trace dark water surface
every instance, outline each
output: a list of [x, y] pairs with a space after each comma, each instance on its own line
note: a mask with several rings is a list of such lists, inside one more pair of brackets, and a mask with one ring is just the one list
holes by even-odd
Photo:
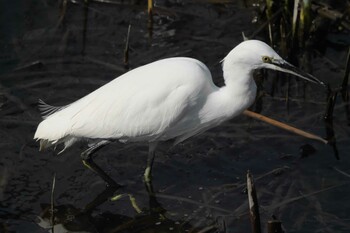
[[[319, 142], [309, 140], [243, 116], [238, 117], [195, 138], [190, 139], [175, 147], [171, 147], [166, 143], [159, 147], [154, 168], [154, 186], [159, 202], [166, 211], [161, 217], [149, 211], [149, 199], [142, 180], [148, 150], [146, 144], [110, 145], [99, 151], [96, 160], [114, 179], [126, 186], [119, 192], [132, 194], [143, 213], [137, 214], [128, 197], [115, 201], [107, 201], [89, 211], [81, 211], [105, 189], [105, 184], [101, 179], [83, 166], [79, 154], [85, 147], [77, 145], [60, 155], [53, 151], [38, 152], [39, 144], [32, 140], [37, 125], [41, 120], [37, 105], [39, 97], [52, 105], [64, 105], [72, 102], [127, 71], [123, 64], [125, 40], [129, 24], [131, 24], [129, 62], [130, 69], [163, 58], [175, 56], [187, 56], [196, 58], [208, 65], [218, 85], [223, 85], [220, 61], [230, 50], [242, 40], [242, 32], [249, 36], [259, 27], [251, 23], [255, 13], [251, 7], [246, 8], [240, 3], [215, 4], [204, 1], [158, 1], [151, 40], [147, 28], [147, 7], [144, 3], [116, 4], [91, 2], [86, 9], [82, 1], [69, 1], [64, 16], [60, 13], [60, 4], [55, 1], [34, 0], [30, 1], [5, 1], [1, 2], [0, 74], [0, 232], [48, 232], [50, 227], [49, 208], [53, 176], [56, 172], [56, 184], [54, 194], [56, 224], [55, 232], [182, 232], [250, 232], [247, 198], [245, 191], [245, 180], [247, 169], [253, 173], [261, 207], [260, 212], [264, 230], [267, 221], [273, 215], [280, 219], [287, 232], [350, 232], [350, 157], [349, 126], [346, 121], [344, 103], [338, 98], [334, 112], [334, 129], [341, 160], [336, 161], [332, 148]], [[261, 113], [324, 137], [326, 135], [323, 117], [326, 106], [326, 92], [316, 85], [305, 85], [305, 93], [296, 88], [305, 84], [292, 78], [291, 83], [291, 94], [288, 107], [285, 100], [286, 90], [281, 88], [272, 96], [268, 94], [271, 88], [266, 84]], [[314, 75], [334, 86], [340, 83], [343, 76], [349, 35], [344, 32], [328, 35], [324, 54], [315, 56], [312, 61]], [[302, 159], [300, 150], [309, 144], [316, 151]]]

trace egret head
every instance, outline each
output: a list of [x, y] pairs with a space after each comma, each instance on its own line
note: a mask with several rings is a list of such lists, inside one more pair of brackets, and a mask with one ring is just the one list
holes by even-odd
[[270, 46], [265, 43], [261, 41], [255, 40], [248, 40], [241, 43], [234, 48], [227, 56], [224, 60], [224, 67], [227, 59], [227, 63], [238, 64], [242, 67], [253, 70], [265, 68], [266, 69], [276, 70], [294, 75], [311, 82], [323, 85], [325, 84], [313, 76], [299, 69], [286, 61], [279, 56]]

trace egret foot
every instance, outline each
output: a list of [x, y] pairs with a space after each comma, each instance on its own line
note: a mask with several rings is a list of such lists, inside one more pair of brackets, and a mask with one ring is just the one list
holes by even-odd
[[154, 214], [163, 215], [166, 211], [158, 201], [156, 197], [153, 187], [151, 179], [148, 183], [145, 179], [145, 184], [147, 192], [149, 196], [149, 209], [151, 214]]
[[151, 167], [146, 167], [144, 174], [144, 179], [145, 183], [150, 183], [152, 178], [151, 175]]
[[[158, 201], [155, 194], [152, 183], [152, 178], [151, 171], [152, 166], [147, 166], [144, 173], [144, 180], [147, 192], [149, 196], [149, 205], [150, 213], [153, 214], [157, 214], [161, 215], [165, 213], [166, 211]], [[153, 162], [153, 159], [152, 160]]]

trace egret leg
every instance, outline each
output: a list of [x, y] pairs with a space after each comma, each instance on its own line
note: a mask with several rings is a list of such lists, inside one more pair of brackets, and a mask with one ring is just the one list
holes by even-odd
[[81, 154], [82, 161], [84, 165], [97, 174], [111, 187], [115, 187], [118, 188], [122, 186], [117, 183], [104, 172], [93, 160], [92, 157], [93, 154], [106, 145], [112, 142], [111, 141], [105, 140], [104, 140], [95, 144], [86, 150]]
[[146, 168], [144, 174], [144, 180], [146, 183], [146, 184], [151, 182], [152, 176], [152, 169], [155, 156], [155, 151], [157, 144], [157, 142], [151, 142], [149, 145], [149, 150], [148, 155]]
[[161, 214], [166, 212], [166, 211], [157, 200], [154, 191], [152, 183], [152, 169], [155, 156], [155, 151], [157, 144], [157, 142], [151, 142], [149, 145], [149, 151], [147, 160], [147, 164], [144, 175], [145, 186], [149, 196], [149, 200], [150, 210], [152, 214]]

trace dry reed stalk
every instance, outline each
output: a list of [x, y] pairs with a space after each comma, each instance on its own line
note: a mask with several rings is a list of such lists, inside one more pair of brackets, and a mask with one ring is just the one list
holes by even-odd
[[294, 133], [307, 138], [312, 139], [323, 142], [323, 143], [327, 144], [330, 143], [326, 140], [318, 136], [304, 131], [286, 124], [273, 119], [267, 117], [257, 113], [248, 110], [244, 110], [244, 115], [263, 121], [267, 123], [286, 130], [290, 132]]
[[347, 57], [344, 76], [342, 84], [342, 96], [344, 101], [348, 101], [349, 99], [347, 88], [348, 84], [349, 84], [350, 68], [350, 48], [349, 46]]
[[269, 220], [267, 226], [267, 232], [270, 233], [283, 233], [282, 226], [281, 227], [281, 222], [277, 220]]
[[127, 69], [129, 65], [129, 44], [130, 36], [131, 24], [129, 24], [128, 29], [126, 40], [126, 42], [124, 52], [124, 65]]
[[260, 218], [259, 209], [256, 191], [254, 183], [253, 178], [249, 170], [248, 169], [247, 176], [247, 191], [248, 195], [249, 211], [252, 228], [252, 232], [255, 233], [261, 233], [261, 229]]
[[153, 0], [148, 0], [148, 24], [147, 22], [149, 37], [152, 38], [153, 30]]
[[51, 218], [50, 220], [52, 228], [51, 229], [52, 233], [54, 233], [55, 220], [54, 209], [54, 193], [55, 187], [56, 177], [56, 173], [54, 173], [52, 185], [51, 194], [51, 208], [50, 206], [51, 214]]

